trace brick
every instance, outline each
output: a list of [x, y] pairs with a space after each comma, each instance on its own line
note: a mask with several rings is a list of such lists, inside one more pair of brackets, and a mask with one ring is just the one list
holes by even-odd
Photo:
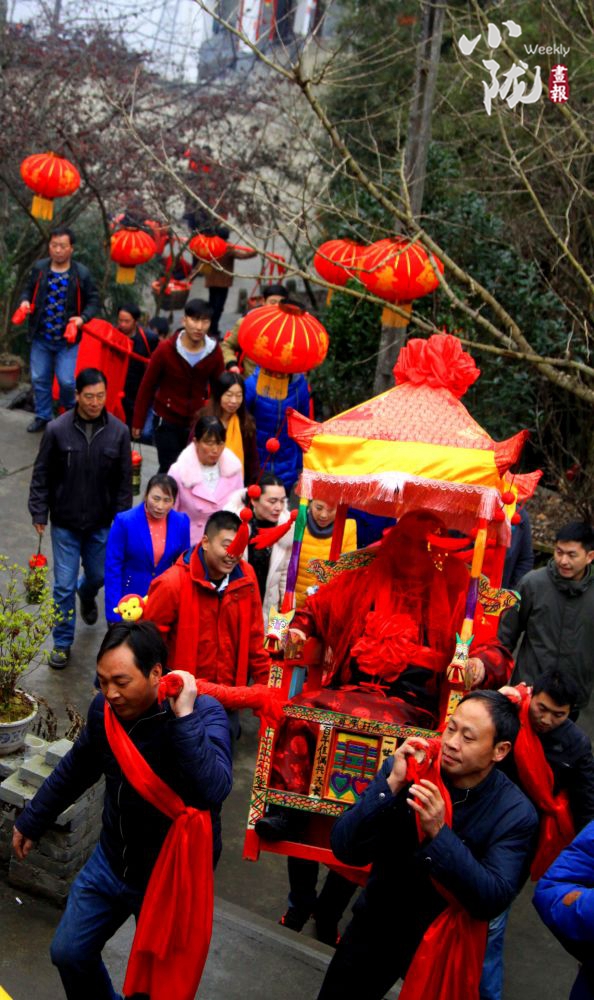
[[58, 878], [68, 880], [72, 876], [82, 867], [83, 861], [82, 853], [78, 851], [75, 855], [59, 859], [51, 859], [42, 854], [39, 849], [34, 848], [27, 857], [27, 863], [33, 865], [41, 871], [54, 876]]
[[21, 780], [18, 775], [13, 774], [0, 783], [0, 800], [13, 804], [22, 808], [35, 794], [37, 790], [35, 787]]
[[42, 871], [28, 862], [21, 862], [14, 857], [10, 861], [8, 877], [9, 884], [16, 888], [23, 888], [35, 895], [43, 895], [59, 905], [63, 905], [66, 901], [72, 879], [61, 879]]
[[65, 738], [63, 738], [48, 745], [48, 747], [45, 752], [45, 759], [48, 764], [55, 767], [72, 747], [73, 745], [72, 741]]
[[4, 756], [0, 756], [0, 781], [18, 771], [25, 759], [26, 752], [24, 750]]
[[18, 772], [21, 779], [38, 788], [42, 785], [46, 778], [50, 776], [53, 770], [53, 766], [46, 763], [44, 756], [38, 754], [31, 757], [22, 764]]

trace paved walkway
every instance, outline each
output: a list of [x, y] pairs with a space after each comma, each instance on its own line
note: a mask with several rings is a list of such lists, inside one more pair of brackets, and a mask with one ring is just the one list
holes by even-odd
[[[284, 909], [287, 889], [285, 864], [282, 858], [266, 853], [256, 865], [242, 860], [241, 854], [256, 747], [256, 721], [249, 715], [242, 721], [243, 733], [235, 765], [234, 789], [223, 810], [224, 852], [216, 874], [215, 890], [217, 897], [215, 929], [209, 962], [200, 995], [209, 1000], [314, 1000], [331, 950], [313, 940], [309, 925], [301, 936], [277, 927], [276, 921]], [[56, 1000], [61, 994], [58, 979], [49, 961], [48, 946], [60, 913], [47, 902], [22, 895], [0, 880], [0, 925], [2, 932], [0, 955], [0, 985], [16, 1000]], [[528, 885], [513, 908], [506, 943], [507, 984], [503, 1000], [559, 1000], [568, 996], [575, 965], [539, 921], [531, 905], [532, 888]], [[25, 433], [30, 414], [3, 409], [0, 396], [0, 550], [24, 563], [38, 543], [26, 507], [31, 468], [41, 438]], [[42, 666], [27, 675], [24, 685], [46, 698], [64, 728], [69, 704], [84, 714], [92, 696], [95, 655], [106, 625], [102, 614], [96, 626], [86, 627], [79, 620], [69, 668], [59, 673]], [[110, 944], [105, 955], [117, 983], [121, 982], [132, 929], [127, 924]], [[154, 449], [143, 447], [143, 484], [156, 468]], [[594, 709], [590, 709], [582, 721], [590, 736], [594, 735]], [[395, 911], [406, 907], [406, 900], [394, 900]], [[52, 559], [48, 543], [46, 553]]]

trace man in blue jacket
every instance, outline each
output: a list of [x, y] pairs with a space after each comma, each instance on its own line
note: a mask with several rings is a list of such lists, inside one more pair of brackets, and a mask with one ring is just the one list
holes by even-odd
[[[450, 794], [453, 810], [452, 828], [445, 825], [445, 804], [437, 785], [424, 779], [412, 785], [406, 778], [408, 756], [419, 757], [419, 740], [406, 740], [388, 760], [357, 804], [337, 821], [331, 834], [332, 849], [340, 861], [357, 866], [372, 864], [371, 876], [354, 907], [354, 914], [329, 967], [318, 1000], [381, 1000], [396, 980], [404, 976], [427, 929], [448, 904], [433, 882], [443, 887], [477, 920], [487, 921], [499, 914], [516, 896], [527, 874], [538, 823], [535, 809], [519, 789], [494, 766], [510, 752], [519, 728], [517, 708], [497, 691], [475, 691], [463, 699], [450, 720], [442, 737], [441, 775]], [[415, 816], [419, 817], [423, 838], [419, 841]]]
[[61, 812], [105, 774], [106, 789], [99, 844], [72, 884], [66, 909], [51, 946], [51, 956], [60, 973], [68, 1000], [114, 1000], [116, 995], [101, 957], [103, 946], [132, 913], [138, 917], [147, 883], [171, 824], [170, 819], [147, 802], [127, 781], [110, 747], [105, 730], [104, 713], [107, 701], [131, 740], [156, 774], [181, 797], [186, 805], [211, 811], [213, 822], [213, 850], [215, 862], [221, 850], [219, 808], [232, 786], [232, 770], [229, 734], [225, 711], [215, 699], [205, 696], [196, 699], [195, 677], [184, 671], [175, 672], [184, 681], [180, 693], [161, 706], [158, 701], [158, 687], [167, 659], [166, 647], [155, 624], [148, 622], [114, 624], [106, 634], [97, 657], [97, 675], [101, 691], [92, 701], [84, 731], [17, 820], [13, 836], [14, 853], [22, 860]]
[[570, 1000], [594, 1000], [594, 822], [591, 822], [558, 857], [538, 883], [534, 896], [533, 902], [542, 920], [570, 954], [577, 958], [581, 966], [570, 996]]

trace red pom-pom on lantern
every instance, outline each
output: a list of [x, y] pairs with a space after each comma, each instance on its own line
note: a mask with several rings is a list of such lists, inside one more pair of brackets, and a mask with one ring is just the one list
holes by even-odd
[[513, 525], [517, 525], [522, 522], [521, 521], [521, 517], [520, 513], [517, 511], [512, 515], [511, 520], [511, 524]]
[[270, 455], [275, 454], [279, 451], [280, 447], [280, 441], [276, 438], [272, 437], [266, 440], [265, 446], [266, 450]]
[[228, 249], [228, 245], [226, 241], [220, 237], [215, 235], [210, 236], [200, 233], [192, 238], [189, 243], [189, 250], [200, 260], [207, 263], [219, 260], [224, 256]]
[[263, 306], [248, 313], [241, 322], [238, 333], [239, 345], [248, 358], [260, 366], [256, 389], [260, 395], [279, 400], [286, 399], [290, 374], [306, 372], [320, 365], [326, 357], [329, 341], [327, 332], [319, 321], [295, 304], [281, 302], [279, 305]]
[[257, 484], [251, 484], [247, 489], [247, 494], [250, 499], [259, 499], [262, 493], [261, 487]]
[[248, 507], [243, 507], [239, 514], [241, 521], [245, 523], [249, 523], [253, 518], [253, 514], [252, 510]]
[[515, 502], [516, 497], [514, 493], [510, 490], [509, 490], [502, 493], [501, 496], [502, 501], [505, 505], [509, 505]]
[[150, 260], [157, 253], [157, 247], [154, 239], [142, 230], [126, 227], [118, 230], [111, 236], [111, 258], [117, 265], [116, 282], [120, 284], [134, 283], [136, 274], [136, 267]]
[[505, 513], [502, 508], [498, 508], [493, 515], [493, 521], [500, 523], [505, 520]]
[[70, 161], [51, 152], [31, 155], [23, 160], [20, 167], [21, 176], [26, 185], [34, 192], [31, 213], [36, 218], [48, 220], [53, 219], [53, 199], [70, 195], [78, 189], [81, 181], [79, 172]]

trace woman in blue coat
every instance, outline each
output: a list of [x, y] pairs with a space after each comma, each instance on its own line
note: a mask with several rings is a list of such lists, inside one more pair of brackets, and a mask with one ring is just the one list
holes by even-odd
[[178, 491], [177, 483], [171, 476], [160, 473], [153, 476], [148, 482], [143, 502], [131, 509], [116, 515], [108, 537], [105, 566], [105, 615], [108, 622], [121, 621], [120, 615], [114, 610], [123, 596], [132, 593], [145, 597], [153, 579], [172, 566], [181, 553], [190, 547], [190, 522], [187, 514], [172, 510]]

